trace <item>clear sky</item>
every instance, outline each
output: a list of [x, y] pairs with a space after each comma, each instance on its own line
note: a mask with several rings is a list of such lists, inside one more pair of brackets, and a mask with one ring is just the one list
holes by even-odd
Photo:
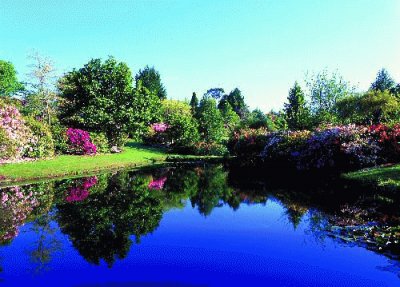
[[74, 68], [79, 68], [91, 58], [106, 58], [109, 54], [127, 63], [134, 73], [146, 65], [155, 66], [160, 72], [170, 98], [185, 99], [194, 91], [201, 95], [210, 87], [221, 87], [228, 91], [236, 87], [241, 89], [247, 102], [252, 108], [259, 107], [265, 111], [281, 108], [289, 90], [295, 80], [302, 81], [306, 72], [319, 71], [325, 68], [331, 71], [337, 70], [347, 80], [363, 89], [368, 87], [381, 67], [387, 68], [396, 81], [400, 82], [400, 0], [318, 0], [312, 1], [290, 0], [214, 0], [104, 1], [84, 0], [46, 1], [0, 0], [0, 58], [14, 63], [22, 81], [27, 71], [27, 54], [34, 49], [53, 59], [59, 74]]

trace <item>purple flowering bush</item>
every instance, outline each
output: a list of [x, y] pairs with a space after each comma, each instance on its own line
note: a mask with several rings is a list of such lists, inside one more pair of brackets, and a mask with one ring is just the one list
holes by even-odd
[[[383, 141], [387, 140], [385, 136], [376, 136], [370, 128], [364, 126], [348, 125], [341, 126], [327, 127], [323, 129], [318, 129], [313, 132], [307, 131], [295, 131], [272, 133], [268, 134], [264, 149], [260, 155], [265, 163], [282, 164], [287, 164], [300, 170], [327, 169], [333, 168], [342, 170], [372, 166], [385, 162], [386, 158], [383, 155], [382, 150], [385, 149]], [[398, 141], [392, 139], [396, 136], [391, 136], [389, 146], [399, 145]]]
[[81, 155], [92, 155], [96, 154], [97, 150], [97, 148], [91, 141], [91, 140], [90, 136], [88, 132], [83, 130], [71, 128], [68, 128], [66, 132], [69, 147], [68, 148], [68, 153], [72, 154]]

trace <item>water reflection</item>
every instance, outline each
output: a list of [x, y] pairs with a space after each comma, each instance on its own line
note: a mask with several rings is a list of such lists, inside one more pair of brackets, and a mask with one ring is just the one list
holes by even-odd
[[10, 244], [18, 234], [19, 227], [27, 222], [32, 222], [31, 229], [37, 236], [37, 241], [30, 251], [31, 258], [36, 270], [44, 270], [51, 260], [53, 254], [61, 248], [61, 244], [55, 235], [55, 227], [50, 223], [55, 222], [74, 247], [87, 262], [98, 264], [103, 260], [110, 268], [117, 260], [124, 259], [135, 244], [139, 244], [142, 236], [156, 231], [165, 212], [174, 208], [182, 209], [187, 201], [205, 217], [210, 216], [217, 207], [228, 206], [233, 210], [239, 209], [242, 204], [266, 204], [268, 199], [277, 202], [285, 209], [284, 215], [295, 231], [301, 223], [307, 224], [306, 233], [313, 235], [316, 240], [322, 244], [326, 238], [332, 238], [344, 244], [355, 244], [384, 254], [396, 260], [400, 252], [400, 219], [399, 208], [400, 197], [397, 193], [369, 191], [355, 186], [349, 186], [339, 180], [327, 181], [306, 180], [299, 178], [284, 179], [278, 174], [271, 174], [268, 179], [253, 176], [252, 172], [246, 173], [242, 170], [229, 170], [219, 165], [203, 165], [201, 166], [175, 166], [141, 172], [126, 171], [58, 182], [48, 182], [32, 185], [4, 188], [0, 192], [0, 244]]

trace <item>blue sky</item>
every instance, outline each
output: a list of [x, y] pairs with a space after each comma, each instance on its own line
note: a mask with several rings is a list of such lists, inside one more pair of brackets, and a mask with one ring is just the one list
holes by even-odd
[[219, 0], [101, 1], [86, 0], [46, 1], [0, 0], [0, 58], [13, 62], [22, 81], [28, 70], [27, 54], [34, 49], [54, 60], [59, 74], [74, 68], [78, 68], [92, 58], [106, 58], [109, 54], [127, 63], [134, 73], [146, 65], [155, 66], [160, 72], [170, 98], [182, 99], [190, 97], [193, 91], [202, 94], [210, 87], [222, 87], [227, 91], [239, 86], [251, 108], [260, 107], [265, 111], [282, 107], [289, 89], [296, 80], [302, 81], [306, 72], [319, 71], [326, 68], [331, 71], [338, 70], [343, 77], [362, 90], [367, 88], [381, 67], [387, 68], [393, 77], [400, 83], [400, 1], [394, 0], [323, 0], [308, 1], [292, 0], [259, 1], [253, 0]]

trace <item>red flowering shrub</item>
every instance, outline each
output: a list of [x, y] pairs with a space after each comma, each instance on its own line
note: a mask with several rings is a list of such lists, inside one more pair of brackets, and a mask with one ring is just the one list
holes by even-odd
[[148, 185], [148, 188], [151, 189], [155, 190], [159, 190], [163, 189], [165, 183], [167, 179], [167, 177], [163, 177], [156, 180], [152, 180]]
[[385, 125], [381, 124], [373, 125], [368, 129], [373, 137], [378, 143], [382, 150], [381, 154], [380, 156], [386, 160], [390, 162], [398, 161], [400, 158], [400, 124], [397, 124], [392, 127], [391, 128]]
[[72, 154], [83, 155], [89, 155], [96, 154], [97, 150], [97, 148], [91, 141], [89, 133], [83, 130], [78, 129], [68, 128], [66, 132], [66, 133], [68, 140], [68, 146], [69, 144], [68, 152]]

